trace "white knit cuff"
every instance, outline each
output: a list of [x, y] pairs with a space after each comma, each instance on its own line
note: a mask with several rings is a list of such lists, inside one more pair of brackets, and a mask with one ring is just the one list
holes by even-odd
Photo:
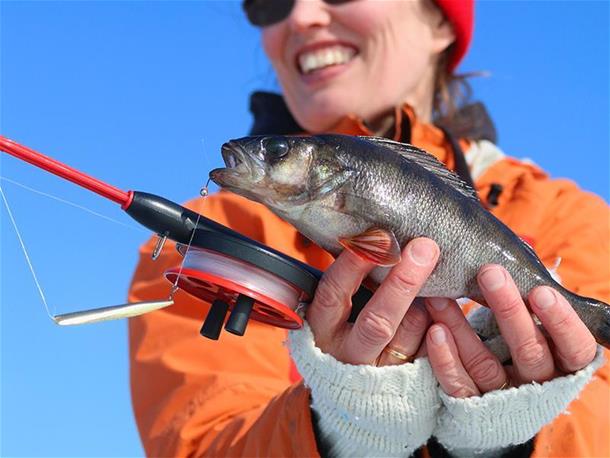
[[543, 426], [549, 423], [563, 412], [573, 400], [577, 398], [582, 389], [591, 379], [595, 370], [602, 366], [604, 359], [602, 347], [598, 347], [595, 359], [586, 367], [572, 374], [556, 378], [541, 384], [535, 383], [526, 384], [519, 387], [489, 392], [479, 397], [461, 398], [454, 398], [446, 394], [439, 388], [439, 394], [444, 405], [439, 416], [438, 426], [434, 433], [440, 443], [456, 456], [471, 456], [475, 453], [523, 443], [535, 436]]
[[436, 424], [437, 413], [440, 406], [437, 384], [427, 359], [421, 358], [409, 364], [381, 367], [345, 364], [324, 353], [316, 347], [310, 327], [305, 323], [302, 329], [289, 333], [291, 355], [306, 385], [311, 389], [312, 407], [319, 415], [318, 425], [323, 441], [331, 446], [330, 456], [408, 456], [428, 440]]

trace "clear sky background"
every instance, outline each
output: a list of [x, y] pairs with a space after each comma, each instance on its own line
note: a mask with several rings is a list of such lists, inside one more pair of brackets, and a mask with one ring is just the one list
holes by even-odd
[[[211, 168], [220, 166], [219, 146], [228, 139], [245, 135], [249, 129], [248, 95], [253, 89], [277, 89], [273, 73], [260, 48], [258, 32], [246, 24], [237, 1], [190, 1], [0, 2], [0, 133], [122, 188], [152, 192], [180, 202], [196, 195]], [[584, 188], [609, 199], [609, 3], [605, 1], [481, 1], [478, 6], [475, 40], [462, 70], [487, 70], [492, 76], [474, 81], [475, 95], [485, 102], [498, 127], [500, 145], [509, 155], [532, 158], [554, 176], [572, 178]], [[47, 317], [4, 207], [1, 213], [1, 379], [0, 456], [141, 456], [142, 452], [130, 405], [126, 321], [59, 329]], [[1, 180], [52, 311], [59, 313], [124, 302], [139, 246], [149, 235], [112, 203], [2, 154], [0, 172], [3, 177], [67, 200], [121, 222], [122, 226]]]

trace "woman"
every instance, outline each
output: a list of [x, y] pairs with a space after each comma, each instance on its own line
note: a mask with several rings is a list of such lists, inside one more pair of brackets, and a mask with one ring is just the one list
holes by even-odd
[[[562, 297], [549, 288], [536, 288], [529, 296], [530, 305], [544, 326], [544, 333], [536, 326], [506, 271], [497, 266], [483, 266], [477, 279], [497, 322], [483, 308], [470, 314], [470, 325], [455, 302], [439, 298], [420, 303], [413, 300], [438, 259], [438, 246], [429, 239], [414, 239], [403, 249], [403, 256], [352, 326], [346, 324], [351, 294], [372, 267], [347, 251], [334, 260], [264, 208], [222, 191], [204, 202], [192, 201], [191, 208], [326, 272], [307, 313], [306, 327], [290, 334], [290, 348], [298, 373], [282, 343], [287, 335], [281, 330], [251, 322], [245, 338], [224, 335], [219, 342], [202, 341], [196, 333], [206, 308], [180, 293], [173, 309], [141, 317], [130, 322], [134, 408], [148, 455], [214, 455], [348, 456], [359, 455], [406, 456], [413, 454], [468, 456], [501, 454], [587, 456], [608, 454], [608, 367], [601, 368], [604, 356], [587, 329]], [[420, 146], [468, 178], [460, 151], [465, 150], [470, 172], [483, 202], [517, 233], [529, 240], [547, 266], [562, 258], [558, 273], [565, 286], [581, 294], [609, 301], [608, 233], [593, 223], [609, 211], [603, 202], [562, 181], [552, 181], [536, 167], [506, 157], [489, 141], [492, 130], [472, 131], [457, 141], [432, 124], [432, 119], [463, 120], [451, 107], [451, 74], [466, 51], [471, 36], [473, 4], [468, 1], [297, 1], [246, 0], [244, 6], [250, 20], [261, 27], [263, 45], [282, 87], [284, 99], [261, 94], [253, 96], [254, 134], [338, 132], [359, 135], [382, 135]], [[160, 273], [180, 261], [170, 247], [154, 265], [148, 261], [154, 244], [144, 245], [129, 300], [144, 300], [161, 296], [168, 289]], [[496, 337], [489, 348], [481, 342], [471, 325], [482, 335], [502, 334], [505, 346]], [[568, 407], [571, 415], [559, 415]]]

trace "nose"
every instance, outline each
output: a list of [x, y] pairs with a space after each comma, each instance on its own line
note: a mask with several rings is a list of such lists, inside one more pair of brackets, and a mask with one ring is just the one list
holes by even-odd
[[295, 4], [288, 19], [289, 25], [293, 31], [300, 32], [304, 32], [313, 28], [328, 26], [331, 21], [331, 13], [328, 4], [321, 0], [295, 0]]

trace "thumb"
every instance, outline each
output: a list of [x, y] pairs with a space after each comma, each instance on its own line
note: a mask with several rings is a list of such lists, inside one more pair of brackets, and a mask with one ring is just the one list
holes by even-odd
[[313, 301], [307, 308], [306, 317], [314, 335], [317, 346], [323, 350], [321, 345], [331, 346], [335, 336], [346, 323], [351, 310], [351, 297], [356, 292], [365, 276], [376, 266], [345, 249], [324, 274], [318, 285]]

